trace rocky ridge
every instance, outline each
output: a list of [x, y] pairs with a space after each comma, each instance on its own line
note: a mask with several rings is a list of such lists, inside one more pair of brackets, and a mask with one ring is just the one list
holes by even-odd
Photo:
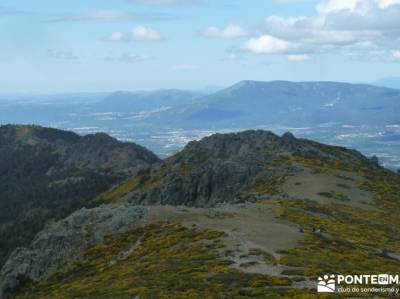
[[[243, 202], [245, 200], [259, 200], [247, 191], [257, 184], [275, 184], [284, 177], [297, 172], [302, 168], [292, 161], [293, 157], [300, 156], [308, 156], [318, 159], [339, 160], [348, 163], [358, 163], [379, 167], [377, 163], [367, 158], [357, 151], [344, 148], [324, 145], [316, 142], [295, 138], [291, 133], [287, 133], [280, 137], [271, 132], [259, 130], [228, 134], [216, 134], [199, 141], [190, 142], [181, 152], [167, 159], [163, 163], [152, 168], [141, 172], [131, 180], [131, 190], [125, 193], [124, 199], [137, 204], [163, 204], [197, 206], [211, 206], [221, 203]], [[107, 202], [110, 198], [106, 192], [101, 200]], [[121, 188], [128, 188], [125, 184]]]

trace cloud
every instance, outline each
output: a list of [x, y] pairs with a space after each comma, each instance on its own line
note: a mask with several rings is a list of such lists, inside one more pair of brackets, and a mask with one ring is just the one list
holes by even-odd
[[126, 38], [126, 34], [122, 32], [114, 32], [104, 38], [104, 40], [112, 42], [116, 42], [127, 41]]
[[48, 50], [48, 54], [51, 58], [55, 59], [68, 60], [74, 60], [79, 59], [79, 57], [69, 50], [59, 50], [50, 49]]
[[109, 54], [103, 59], [106, 61], [116, 62], [129, 63], [135, 63], [147, 61], [153, 59], [153, 57], [146, 55], [129, 52], [125, 52], [127, 53], [123, 53], [120, 55]]
[[391, 6], [391, 5], [400, 4], [400, 0], [382, 0], [378, 2], [380, 3], [379, 4], [381, 8], [385, 8]]
[[327, 14], [343, 10], [348, 10], [354, 12], [360, 2], [360, 0], [328, 0], [322, 2], [318, 4], [316, 8], [318, 13], [323, 14]]
[[136, 26], [130, 33], [126, 33], [117, 31], [110, 34], [103, 39], [103, 40], [113, 42], [121, 42], [142, 41], [146, 41], [153, 42], [162, 40], [162, 37], [160, 33], [148, 27], [142, 26]]
[[227, 54], [222, 60], [223, 61], [236, 61], [245, 60], [245, 57], [241, 54], [243, 53], [237, 52], [231, 52]]
[[268, 35], [264, 35], [257, 38], [252, 38], [247, 41], [244, 46], [244, 49], [257, 54], [272, 54], [286, 52], [290, 50], [291, 44], [284, 40]]
[[393, 59], [398, 60], [400, 61], [400, 50], [394, 50], [393, 52], [392, 50], [392, 55]]
[[[128, 63], [133, 63], [147, 61], [152, 59], [152, 57], [147, 55], [138, 54], [134, 53], [124, 53], [117, 59], [118, 61]], [[109, 59], [112, 60], [114, 59]]]
[[20, 10], [12, 9], [1, 6], [0, 7], [0, 17], [3, 16], [20, 16], [33, 14], [30, 12]]
[[295, 62], [300, 62], [307, 61], [311, 59], [310, 55], [306, 54], [291, 54], [293, 55], [288, 55], [287, 57], [288, 61]]
[[157, 41], [161, 40], [161, 34], [156, 31], [150, 28], [143, 26], [139, 26], [135, 28], [134, 27], [132, 34], [132, 36], [134, 39], [146, 41]]
[[[349, 55], [370, 55], [376, 57], [377, 53], [382, 53], [382, 58], [394, 48], [400, 39], [400, 0], [323, 0], [316, 5], [314, 16], [300, 16], [286, 17], [275, 15], [266, 16], [265, 21], [264, 32], [258, 37], [254, 37], [245, 43], [244, 47], [251, 52], [270, 54], [279, 52], [285, 54], [289, 51], [292, 55], [308, 53], [339, 53]], [[249, 47], [249, 44], [259, 45], [264, 40], [264, 48], [272, 48], [266, 51], [257, 51], [256, 47]], [[281, 47], [274, 46], [271, 38], [280, 40]], [[270, 38], [262, 38], [266, 35]]]
[[208, 27], [207, 28], [203, 30], [202, 35], [206, 37], [213, 38], [224, 38], [228, 39], [237, 38], [243, 37], [248, 35], [246, 31], [240, 26], [232, 24], [231, 24], [229, 25], [228, 25], [224, 28], [220, 28], [212, 26]]

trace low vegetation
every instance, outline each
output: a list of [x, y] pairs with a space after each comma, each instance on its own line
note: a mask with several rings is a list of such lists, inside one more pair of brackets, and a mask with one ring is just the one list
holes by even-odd
[[[149, 225], [114, 237], [108, 236], [103, 244], [92, 248], [87, 251], [85, 259], [67, 268], [62, 272], [37, 284], [27, 285], [12, 297], [14, 298], [122, 298], [130, 299], [138, 296], [142, 298], [312, 298], [312, 290], [294, 290], [285, 288], [293, 283], [287, 278], [281, 278], [258, 274], [245, 273], [231, 267], [232, 261], [222, 256], [224, 233], [212, 230], [188, 229], [177, 223], [167, 223]], [[253, 250], [253, 254], [266, 255], [260, 251]]]

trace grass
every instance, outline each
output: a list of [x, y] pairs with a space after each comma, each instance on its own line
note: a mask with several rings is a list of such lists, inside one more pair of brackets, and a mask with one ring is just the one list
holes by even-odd
[[124, 197], [134, 188], [138, 185], [139, 180], [137, 176], [133, 176], [135, 177], [130, 178], [116, 187], [112, 189], [101, 194], [92, 200], [93, 205], [94, 204], [109, 203], [118, 203], [124, 201]]
[[[316, 202], [304, 200], [283, 200], [278, 203], [281, 207], [280, 218], [293, 222], [304, 228], [305, 234], [305, 239], [298, 247], [283, 252], [279, 263], [294, 267], [300, 267], [304, 269], [304, 273], [309, 277], [315, 277], [324, 273], [396, 273], [400, 267], [400, 262], [383, 256], [380, 250], [392, 251], [398, 251], [400, 244], [398, 236], [399, 219], [395, 222], [385, 216], [385, 211], [369, 211], [353, 208], [339, 204], [320, 204]], [[312, 233], [316, 229], [322, 230], [322, 234]], [[310, 210], [322, 214], [309, 213]], [[327, 215], [330, 217], [324, 217], [320, 215]]]
[[124, 182], [108, 191], [101, 194], [92, 200], [92, 203], [97, 205], [104, 203], [120, 203], [124, 201], [126, 196], [127, 195], [132, 192], [146, 192], [155, 187], [162, 187], [163, 181], [158, 172], [154, 172], [151, 176], [143, 175], [137, 175], [132, 177], [128, 179]]
[[62, 272], [36, 284], [28, 285], [18, 291], [12, 298], [61, 298], [65, 299], [72, 298], [98, 299], [111, 298], [131, 299], [135, 296], [142, 298], [299, 298], [312, 298], [313, 290], [294, 290], [286, 288], [292, 284], [290, 279], [283, 277], [275, 277], [266, 275], [245, 273], [230, 266], [233, 262], [223, 256], [224, 248], [223, 242], [224, 234], [210, 229], [204, 230], [186, 228], [178, 223], [148, 225], [117, 236], [106, 236], [104, 244], [93, 247], [87, 251], [84, 259], [71, 265]]
[[265, 262], [270, 263], [268, 264], [276, 265], [277, 263], [277, 261], [273, 255], [263, 250], [256, 248], [252, 248], [254, 249], [250, 249], [248, 255], [251, 256], [260, 256], [264, 258]]

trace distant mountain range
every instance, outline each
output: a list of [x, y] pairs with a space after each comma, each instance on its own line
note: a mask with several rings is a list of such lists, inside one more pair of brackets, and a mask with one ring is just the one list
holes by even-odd
[[400, 77], [386, 77], [388, 78], [383, 78], [372, 83], [374, 85], [380, 86], [397, 89], [400, 89]]
[[[148, 92], [133, 92], [121, 91], [110, 94], [99, 95], [96, 101], [93, 97], [80, 103], [75, 100], [67, 102], [64, 95], [63, 101], [40, 101], [35, 104], [31, 101], [18, 103], [18, 110], [12, 101], [0, 103], [0, 119], [5, 122], [27, 122], [40, 123], [45, 118], [52, 122], [72, 122], [76, 125], [85, 126], [97, 126], [96, 120], [104, 121], [107, 115], [107, 124], [119, 127], [126, 122], [155, 127], [166, 126], [173, 129], [190, 128], [211, 129], [230, 128], [252, 128], [268, 124], [280, 124], [292, 126], [308, 126], [329, 123], [337, 123], [355, 125], [377, 125], [398, 123], [400, 110], [400, 90], [372, 85], [333, 82], [243, 81], [228, 88], [209, 94], [202, 92], [175, 90], [159, 90]], [[112, 124], [115, 119], [118, 123]]]
[[375, 154], [386, 164], [399, 169], [400, 119], [400, 90], [373, 85], [330, 82], [242, 81], [228, 88], [217, 91], [187, 91], [171, 89], [165, 90], [129, 92], [123, 91], [107, 94], [87, 95], [82, 94], [72, 95], [70, 101], [67, 95], [41, 98], [0, 101], [0, 123], [5, 124], [10, 123], [37, 124], [75, 131], [79, 134], [87, 134], [103, 131], [121, 140], [136, 140], [162, 156], [168, 156], [180, 150], [187, 141], [201, 138], [215, 132], [241, 131], [247, 129], [267, 129], [279, 133], [290, 130], [301, 136], [315, 139], [326, 143], [339, 144], [356, 148], [364, 153]]
[[372, 85], [334, 82], [299, 82], [277, 81], [268, 82], [256, 81], [242, 81], [228, 88], [206, 95], [199, 92], [194, 92], [178, 90], [160, 90], [152, 92], [116, 92], [99, 101], [88, 104], [85, 109], [89, 110], [95, 113], [116, 113], [133, 116], [127, 119], [153, 126], [167, 126], [171, 128], [191, 128], [208, 129], [231, 128], [252, 128], [267, 124], [279, 124], [291, 126], [307, 126], [328, 123], [338, 123], [354, 125], [377, 125], [398, 123], [400, 110], [400, 90]]
[[243, 81], [219, 92], [203, 97], [188, 105], [167, 111], [164, 115], [165, 121], [180, 127], [195, 127], [204, 128], [227, 127], [254, 127], [265, 124], [312, 125], [330, 122], [348, 124], [372, 124], [395, 123], [399, 121], [400, 105], [400, 90], [368, 85], [331, 82], [296, 82], [277, 81], [269, 82]]

